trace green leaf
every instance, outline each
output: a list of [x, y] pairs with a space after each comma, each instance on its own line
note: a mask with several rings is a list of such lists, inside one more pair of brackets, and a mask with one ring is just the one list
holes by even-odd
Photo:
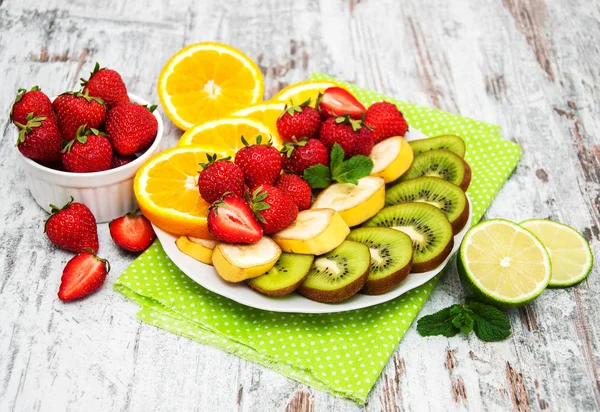
[[334, 143], [330, 153], [330, 167], [332, 175], [336, 175], [338, 169], [344, 161], [345, 153], [341, 146], [337, 143]]
[[369, 157], [358, 155], [359, 156], [354, 156], [343, 162], [335, 171], [332, 166], [332, 178], [338, 182], [343, 183], [347, 183], [358, 184], [358, 179], [368, 176], [371, 172], [373, 167], [373, 162]]
[[456, 315], [452, 321], [453, 325], [460, 330], [463, 334], [467, 335], [473, 330], [474, 322], [473, 317], [469, 314], [470, 311], [462, 306], [460, 306], [463, 310], [463, 312]]
[[453, 305], [453, 306], [443, 309], [433, 314], [422, 317], [418, 322], [417, 326], [417, 330], [421, 336], [429, 336], [442, 335], [448, 337], [455, 336], [460, 330], [453, 324], [453, 320], [457, 315], [453, 311], [457, 307], [461, 307], [461, 305]]
[[503, 340], [510, 336], [512, 331], [510, 322], [507, 316], [501, 311], [495, 307], [477, 302], [470, 302], [467, 306], [473, 313], [474, 324], [473, 329], [478, 338], [486, 342], [493, 342]]
[[331, 176], [330, 169], [325, 166], [321, 164], [317, 164], [310, 167], [304, 170], [303, 177], [309, 184], [312, 188], [324, 188], [328, 186], [331, 182]]

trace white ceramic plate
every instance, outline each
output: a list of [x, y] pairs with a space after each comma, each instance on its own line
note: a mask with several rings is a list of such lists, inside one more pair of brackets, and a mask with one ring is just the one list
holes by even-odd
[[[446, 260], [435, 269], [424, 273], [412, 273], [398, 286], [384, 294], [372, 296], [359, 293], [345, 301], [333, 304], [320, 303], [308, 299], [296, 293], [281, 297], [271, 297], [258, 293], [244, 283], [230, 283], [225, 281], [218, 275], [213, 267], [200, 262], [179, 251], [175, 243], [177, 237], [154, 226], [157, 235], [167, 255], [183, 272], [200, 285], [213, 292], [250, 307], [277, 312], [308, 313], [327, 313], [340, 312], [364, 308], [383, 303], [398, 297], [406, 292], [424, 284], [442, 271], [452, 256], [459, 248], [463, 238], [471, 223], [472, 216], [469, 216], [469, 220], [461, 232], [454, 237], [454, 246], [452, 252]], [[416, 140], [426, 137], [420, 132], [413, 129], [406, 136], [407, 140]], [[471, 200], [467, 198], [469, 202], [472, 211]]]

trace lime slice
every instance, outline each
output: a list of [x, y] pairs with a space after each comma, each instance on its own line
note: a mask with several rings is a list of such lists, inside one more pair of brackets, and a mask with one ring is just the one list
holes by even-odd
[[552, 267], [552, 274], [548, 287], [566, 287], [574, 285], [580, 282], [586, 278], [590, 272], [593, 266], [593, 256], [589, 244], [586, 240], [578, 231], [571, 227], [560, 223], [544, 219], [531, 219], [521, 223], [522, 226], [533, 233], [544, 245], [550, 256]]
[[549, 255], [540, 240], [529, 231], [514, 223], [500, 219], [492, 219], [479, 224], [468, 231], [461, 245], [458, 261], [458, 269], [461, 280], [465, 286], [474, 296], [482, 301], [503, 308], [509, 308], [522, 306], [530, 302], [540, 295], [547, 286], [551, 276], [551, 264]]

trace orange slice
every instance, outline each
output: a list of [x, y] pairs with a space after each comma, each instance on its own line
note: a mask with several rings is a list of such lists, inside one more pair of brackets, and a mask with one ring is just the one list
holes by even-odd
[[316, 101], [318, 94], [323, 92], [326, 89], [330, 87], [345, 87], [332, 81], [326, 80], [310, 80], [291, 85], [281, 90], [272, 97], [271, 101], [280, 101], [285, 103], [289, 103], [291, 99], [296, 104], [300, 104], [304, 102], [309, 98], [311, 99], [311, 106], [315, 108]]
[[[198, 175], [201, 168], [198, 164], [207, 162], [206, 154], [216, 152], [210, 148], [203, 146], [187, 146], [172, 148], [159, 153], [150, 158], [137, 172], [134, 182], [134, 191], [139, 206], [144, 215], [154, 224], [164, 230], [175, 234], [210, 239], [206, 216], [209, 205], [200, 196], [197, 184]], [[218, 158], [226, 157], [229, 153], [217, 152]]]
[[278, 149], [282, 147], [282, 143], [276, 133], [264, 124], [256, 120], [238, 117], [227, 117], [221, 119], [208, 122], [197, 125], [186, 131], [181, 137], [178, 144], [180, 146], [200, 144], [211, 148], [215, 151], [226, 151], [232, 154], [244, 146], [241, 139], [242, 135], [250, 143], [255, 143], [257, 135], [262, 135], [264, 143], [271, 137], [274, 145]]
[[206, 42], [193, 44], [184, 48], [175, 54], [166, 64], [162, 70], [158, 80], [158, 94], [162, 105], [167, 115], [180, 129], [187, 130], [196, 124], [221, 117], [233, 111], [261, 101], [264, 91], [264, 80], [259, 68], [250, 58], [238, 50], [223, 44]]
[[262, 122], [274, 132], [277, 132], [276, 122], [278, 118], [283, 112], [285, 108], [285, 103], [272, 101], [274, 102], [265, 102], [253, 105], [243, 109], [234, 112], [229, 116], [242, 117]]

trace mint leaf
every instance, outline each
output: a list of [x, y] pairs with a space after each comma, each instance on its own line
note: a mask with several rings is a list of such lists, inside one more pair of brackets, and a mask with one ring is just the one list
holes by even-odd
[[347, 183], [358, 184], [358, 179], [369, 175], [371, 172], [374, 165], [372, 160], [368, 157], [360, 155], [352, 157], [341, 164], [336, 173], [332, 171], [332, 178], [341, 183]]
[[474, 320], [470, 313], [471, 311], [467, 309], [462, 306], [460, 306], [463, 311], [459, 314], [455, 315], [454, 319], [452, 320], [452, 324], [457, 328], [464, 334], [467, 335], [473, 330], [474, 324]]
[[327, 187], [331, 182], [331, 176], [330, 169], [325, 166], [321, 164], [317, 164], [310, 167], [304, 170], [303, 176], [310, 186], [315, 189]]
[[330, 153], [330, 165], [331, 175], [334, 176], [338, 174], [340, 168], [344, 161], [345, 153], [341, 146], [335, 142]]
[[442, 335], [448, 337], [454, 336], [461, 330], [453, 324], [453, 319], [457, 316], [455, 312], [457, 307], [459, 308], [463, 305], [453, 305], [453, 306], [443, 309], [433, 314], [422, 317], [418, 322], [417, 326], [417, 330], [421, 336], [427, 336]]
[[473, 329], [478, 338], [486, 342], [492, 342], [504, 340], [511, 335], [511, 325], [507, 316], [501, 311], [495, 307], [477, 302], [470, 302], [467, 307], [473, 312], [474, 325]]

